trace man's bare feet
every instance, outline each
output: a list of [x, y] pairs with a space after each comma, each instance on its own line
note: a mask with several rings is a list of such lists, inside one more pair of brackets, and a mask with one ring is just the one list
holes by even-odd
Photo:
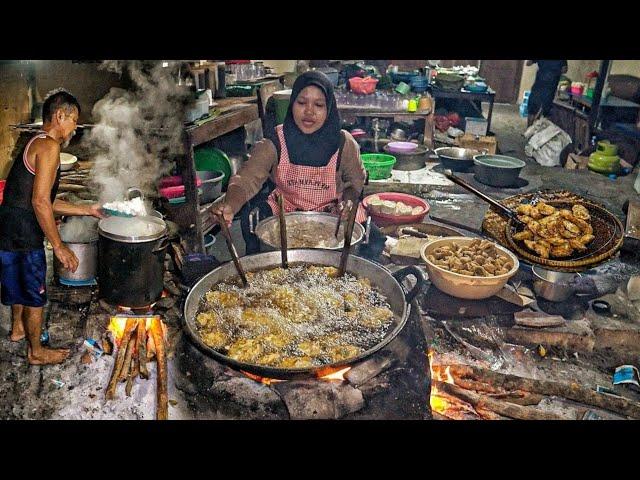
[[25, 338], [25, 333], [23, 329], [19, 330], [15, 328], [13, 328], [9, 336], [10, 340], [14, 342], [17, 342]]
[[32, 365], [42, 365], [62, 363], [68, 356], [70, 352], [70, 349], [54, 349], [42, 347], [34, 354], [29, 346], [28, 351], [28, 362]]
[[16, 320], [15, 317], [12, 323], [12, 329], [9, 337], [12, 342], [17, 342], [25, 338], [25, 332], [23, 323], [21, 318]]

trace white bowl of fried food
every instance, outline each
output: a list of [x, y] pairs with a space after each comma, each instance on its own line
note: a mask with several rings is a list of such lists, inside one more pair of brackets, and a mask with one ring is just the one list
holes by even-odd
[[499, 292], [507, 282], [519, 269], [519, 262], [517, 257], [508, 250], [488, 240], [463, 237], [447, 237], [440, 239], [434, 240], [424, 245], [421, 251], [421, 257], [425, 263], [430, 281], [440, 290], [455, 297], [474, 300], [488, 298]]
[[536, 204], [520, 204], [516, 209], [519, 219], [526, 225], [525, 229], [513, 235], [514, 240], [523, 242], [526, 248], [534, 252], [542, 258], [565, 258], [587, 250], [587, 246], [594, 238], [590, 214], [587, 208], [579, 203], [573, 204], [571, 209], [565, 208], [558, 208], [540, 201]]

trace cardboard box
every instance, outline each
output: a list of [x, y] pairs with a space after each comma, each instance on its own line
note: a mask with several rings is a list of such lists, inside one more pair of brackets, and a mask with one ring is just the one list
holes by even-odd
[[486, 119], [482, 118], [469, 117], [465, 117], [465, 133], [472, 134], [470, 135], [486, 136], [488, 128], [488, 123]]
[[588, 167], [589, 156], [582, 156], [572, 153], [568, 155], [567, 161], [565, 165], [565, 169], [576, 169], [580, 170], [585, 169]]
[[473, 135], [466, 133], [464, 135], [456, 139], [456, 144], [461, 147], [466, 148], [470, 148], [480, 150], [486, 150], [488, 154], [496, 154], [497, 150], [497, 142], [495, 137], [491, 136], [481, 136]]

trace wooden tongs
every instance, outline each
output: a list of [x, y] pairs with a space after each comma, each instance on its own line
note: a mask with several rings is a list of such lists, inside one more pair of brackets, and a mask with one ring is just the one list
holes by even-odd
[[349, 213], [347, 224], [345, 227], [344, 238], [344, 244], [340, 261], [338, 272], [338, 276], [343, 276], [346, 271], [347, 263], [351, 248], [351, 243], [354, 226], [357, 212], [358, 208], [358, 205], [352, 203]]
[[227, 245], [229, 251], [237, 271], [240, 277], [244, 287], [248, 287], [248, 281], [245, 273], [243, 268], [240, 263], [236, 248], [234, 244], [226, 221], [222, 215], [217, 214], [216, 216], [219, 224], [220, 224], [222, 232], [225, 238]]
[[286, 221], [283, 196], [280, 193], [277, 198], [279, 209], [279, 224], [280, 236], [281, 258], [282, 268], [286, 269], [289, 267], [287, 253], [287, 240]]

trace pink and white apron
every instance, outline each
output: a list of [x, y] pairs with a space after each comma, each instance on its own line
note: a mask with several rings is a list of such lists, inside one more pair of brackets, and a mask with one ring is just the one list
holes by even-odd
[[[283, 194], [284, 212], [303, 211], [311, 211], [337, 213], [337, 204], [340, 200], [336, 188], [336, 175], [338, 155], [338, 150], [334, 153], [326, 166], [321, 167], [297, 165], [290, 162], [283, 131], [282, 125], [278, 125], [276, 128], [281, 147], [281, 153], [275, 176], [276, 189], [269, 195], [267, 202], [275, 214], [278, 210], [276, 194]], [[366, 219], [366, 212], [360, 203], [356, 216], [356, 221], [363, 223]]]

